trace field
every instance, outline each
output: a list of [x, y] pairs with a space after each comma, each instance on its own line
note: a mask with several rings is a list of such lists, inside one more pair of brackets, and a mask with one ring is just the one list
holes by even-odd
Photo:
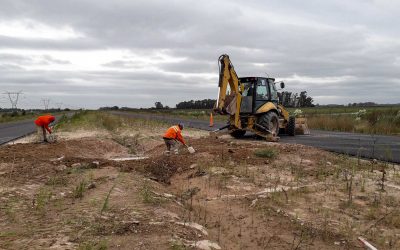
[[374, 161], [368, 161], [330, 153], [307, 146], [271, 143], [260, 140], [234, 140], [228, 136], [212, 138], [204, 131], [185, 129], [183, 133], [189, 144], [197, 150], [192, 154], [182, 147], [178, 154], [164, 155], [165, 148], [161, 137], [168, 124], [137, 119], [122, 118], [99, 112], [81, 112], [69, 118], [63, 118], [56, 129], [57, 141], [50, 144], [35, 143], [36, 137], [32, 136], [2, 147], [0, 153], [0, 249], [236, 249], [363, 249], [358, 240], [360, 235], [379, 249], [400, 249], [400, 166]]
[[[394, 135], [400, 135], [400, 106], [392, 105], [394, 106], [351, 107], [315, 107], [299, 108], [308, 121], [308, 125], [310, 129], [318, 129], [332, 131], [351, 132], [371, 134]], [[211, 110], [191, 110], [169, 109], [135, 109], [130, 111], [142, 113], [147, 113], [164, 116], [171, 116], [186, 119], [192, 119], [209, 120]], [[214, 115], [213, 119], [216, 121], [225, 122], [228, 120], [227, 116]], [[297, 108], [288, 108], [288, 111], [293, 115]]]

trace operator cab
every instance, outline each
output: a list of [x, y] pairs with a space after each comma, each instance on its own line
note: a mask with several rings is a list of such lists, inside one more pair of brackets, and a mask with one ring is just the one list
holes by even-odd
[[279, 100], [274, 78], [256, 77], [244, 77], [239, 79], [240, 83], [243, 87], [242, 95], [241, 108], [241, 113], [245, 113], [252, 114], [256, 112], [259, 108], [267, 102], [271, 102], [277, 105]]

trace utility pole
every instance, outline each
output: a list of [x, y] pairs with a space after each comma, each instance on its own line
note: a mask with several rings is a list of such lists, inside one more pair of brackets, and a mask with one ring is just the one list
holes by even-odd
[[49, 105], [50, 101], [50, 99], [48, 98], [43, 98], [42, 100], [45, 110], [48, 110]]
[[19, 97], [20, 94], [22, 94], [22, 91], [16, 92], [10, 92], [6, 91], [8, 92], [3, 93], [9, 96], [8, 97], [12, 106], [12, 108], [15, 112], [16, 111]]

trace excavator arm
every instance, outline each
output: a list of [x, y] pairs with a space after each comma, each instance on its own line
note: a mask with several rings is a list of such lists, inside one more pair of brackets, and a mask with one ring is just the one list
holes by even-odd
[[239, 116], [240, 115], [241, 93], [242, 91], [239, 79], [230, 60], [228, 55], [224, 54], [218, 58], [219, 64], [219, 88], [217, 101], [215, 106], [214, 111], [223, 114], [227, 114], [231, 115], [231, 119], [230, 124], [237, 128], [241, 128]]

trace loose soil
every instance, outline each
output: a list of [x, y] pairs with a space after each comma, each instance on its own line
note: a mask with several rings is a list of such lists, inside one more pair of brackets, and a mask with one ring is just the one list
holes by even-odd
[[[200, 132], [185, 131], [189, 142], [197, 151], [192, 155], [183, 147], [178, 154], [166, 155], [162, 139], [146, 134], [138, 139], [136, 135], [125, 137], [123, 141], [100, 136], [73, 138], [61, 137], [57, 142], [49, 144], [33, 143], [25, 140], [23, 144], [11, 144], [0, 147], [0, 249], [236, 249], [363, 249], [357, 238], [361, 236], [380, 249], [400, 249], [400, 212], [398, 208], [400, 200], [400, 171], [398, 166], [340, 156], [306, 146], [267, 142], [259, 140], [234, 140], [229, 137], [211, 138]], [[150, 157], [142, 160], [115, 161], [111, 159], [132, 156], [133, 152]], [[269, 152], [268, 157], [258, 157], [255, 152]], [[384, 182], [379, 184], [384, 173]]]

